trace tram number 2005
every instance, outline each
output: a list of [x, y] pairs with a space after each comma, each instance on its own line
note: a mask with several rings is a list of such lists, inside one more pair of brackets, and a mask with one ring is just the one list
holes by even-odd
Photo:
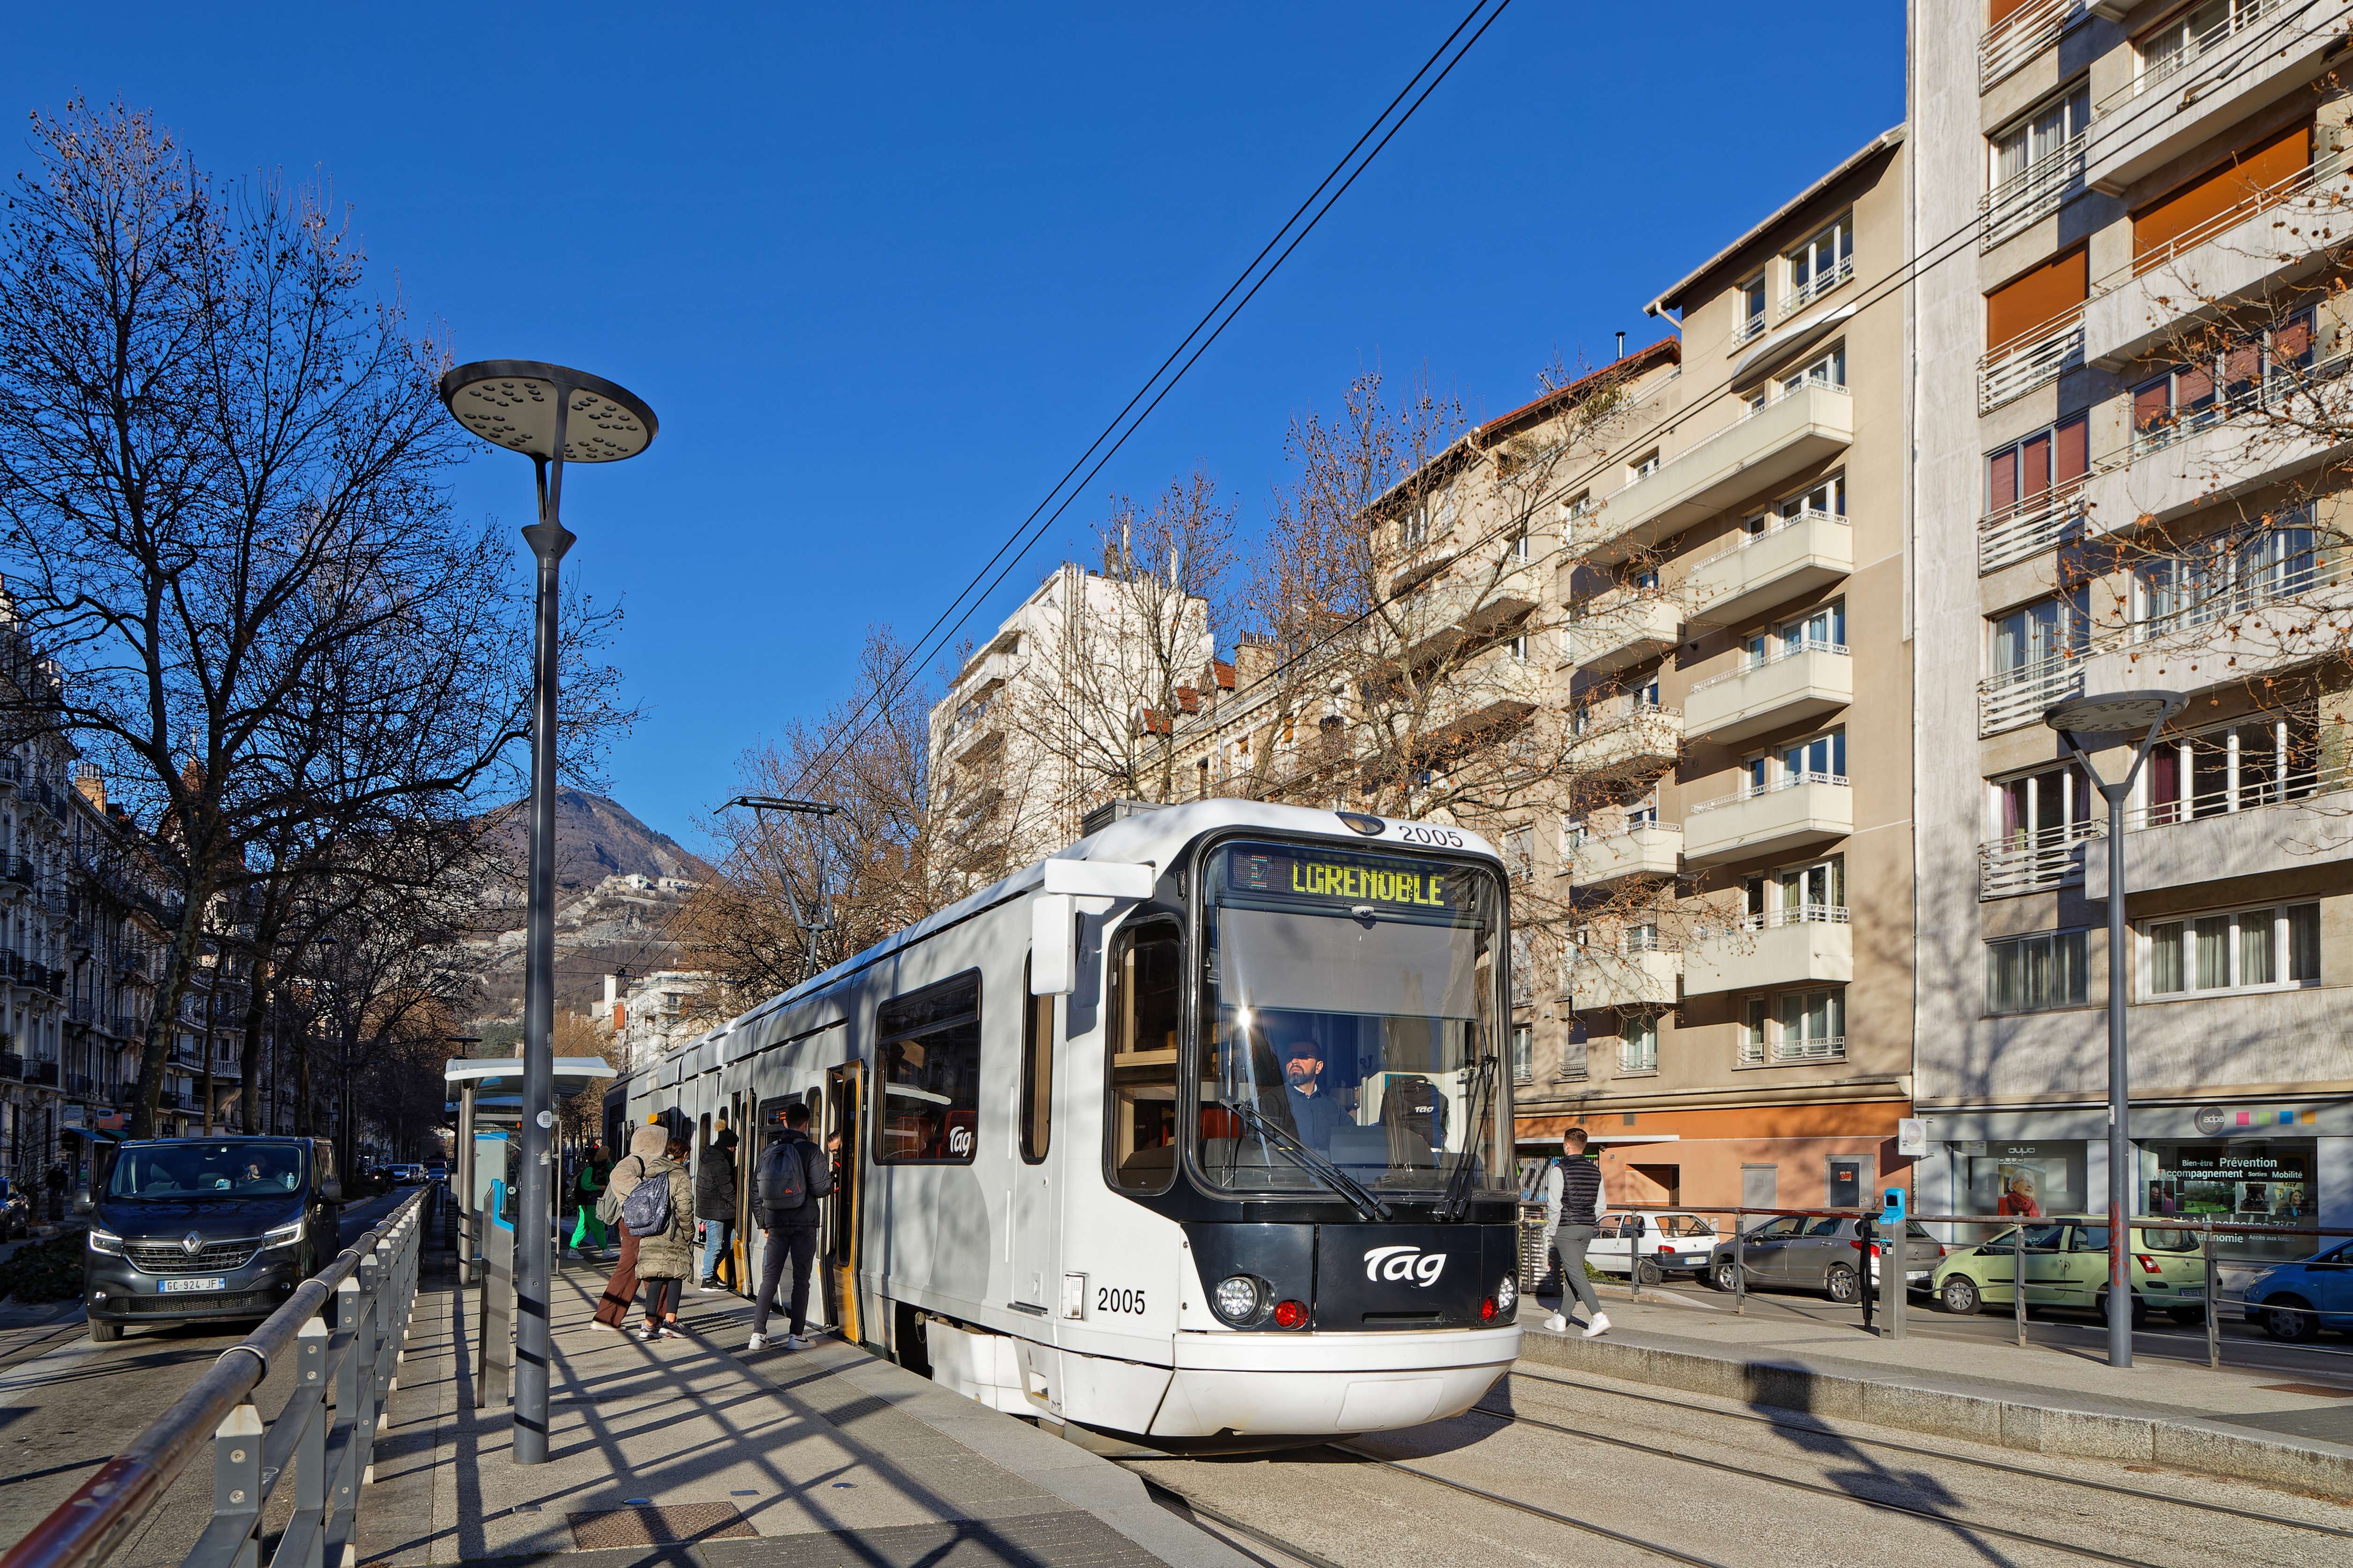
[[1097, 1310], [1109, 1313], [1141, 1314], [1145, 1311], [1145, 1292], [1141, 1289], [1124, 1289], [1098, 1287]]
[[1451, 830], [1410, 825], [1399, 825], [1396, 830], [1398, 838], [1402, 842], [1418, 843], [1450, 847], [1462, 847], [1464, 841], [1461, 834]]

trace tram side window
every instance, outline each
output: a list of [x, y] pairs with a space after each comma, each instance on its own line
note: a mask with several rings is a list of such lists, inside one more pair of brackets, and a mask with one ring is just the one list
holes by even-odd
[[877, 1131], [875, 1156], [878, 1163], [971, 1163], [976, 1149], [980, 1039], [980, 982], [977, 971], [881, 1004], [878, 1010]]
[[1164, 1191], [1173, 1180], [1176, 1155], [1178, 1037], [1181, 1026], [1181, 942], [1175, 923], [1156, 921], [1120, 935], [1113, 955], [1109, 1079], [1112, 1102], [1106, 1126], [1112, 1179], [1122, 1189], [1145, 1192]]
[[1027, 998], [1019, 1129], [1021, 1157], [1028, 1163], [1044, 1161], [1050, 1148], [1056, 997], [1031, 995]]

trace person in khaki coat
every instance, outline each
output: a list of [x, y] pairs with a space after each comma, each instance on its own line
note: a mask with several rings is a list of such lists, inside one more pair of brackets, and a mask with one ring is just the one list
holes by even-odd
[[[646, 1321], [637, 1337], [649, 1341], [660, 1337], [681, 1337], [676, 1317], [685, 1279], [694, 1266], [692, 1237], [692, 1185], [686, 1161], [691, 1148], [685, 1140], [668, 1139], [658, 1155], [643, 1159], [643, 1181], [664, 1180], [670, 1184], [670, 1222], [659, 1234], [638, 1238], [637, 1274], [644, 1288]], [[643, 1130], [662, 1136], [659, 1127]]]
[[[591, 1326], [602, 1330], [620, 1331], [639, 1289], [639, 1239], [630, 1236], [626, 1226], [615, 1219], [612, 1226], [620, 1242], [620, 1256], [603, 1292]], [[608, 1215], [617, 1215], [618, 1208], [652, 1164], [663, 1158], [669, 1136], [658, 1124], [638, 1127], [630, 1137], [628, 1154], [613, 1165], [601, 1203]]]

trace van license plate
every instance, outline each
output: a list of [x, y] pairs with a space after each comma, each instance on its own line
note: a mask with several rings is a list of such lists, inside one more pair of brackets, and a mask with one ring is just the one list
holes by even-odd
[[179, 1278], [166, 1279], [161, 1282], [162, 1293], [216, 1291], [224, 1289], [226, 1282], [225, 1277]]

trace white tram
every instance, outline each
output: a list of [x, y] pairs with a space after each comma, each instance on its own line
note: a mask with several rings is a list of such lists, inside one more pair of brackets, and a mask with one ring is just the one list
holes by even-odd
[[1462, 1412], [1518, 1354], [1515, 1278], [1505, 884], [1493, 847], [1458, 828], [1222, 799], [1137, 812], [735, 1018], [628, 1082], [629, 1121], [666, 1120], [704, 1142], [716, 1111], [772, 1138], [786, 1101], [809, 1101], [824, 1137], [842, 1139], [842, 1190], [828, 1202], [821, 1244], [826, 1315], [870, 1348], [999, 1410], [1188, 1449], [1250, 1448], [1419, 1424]]

